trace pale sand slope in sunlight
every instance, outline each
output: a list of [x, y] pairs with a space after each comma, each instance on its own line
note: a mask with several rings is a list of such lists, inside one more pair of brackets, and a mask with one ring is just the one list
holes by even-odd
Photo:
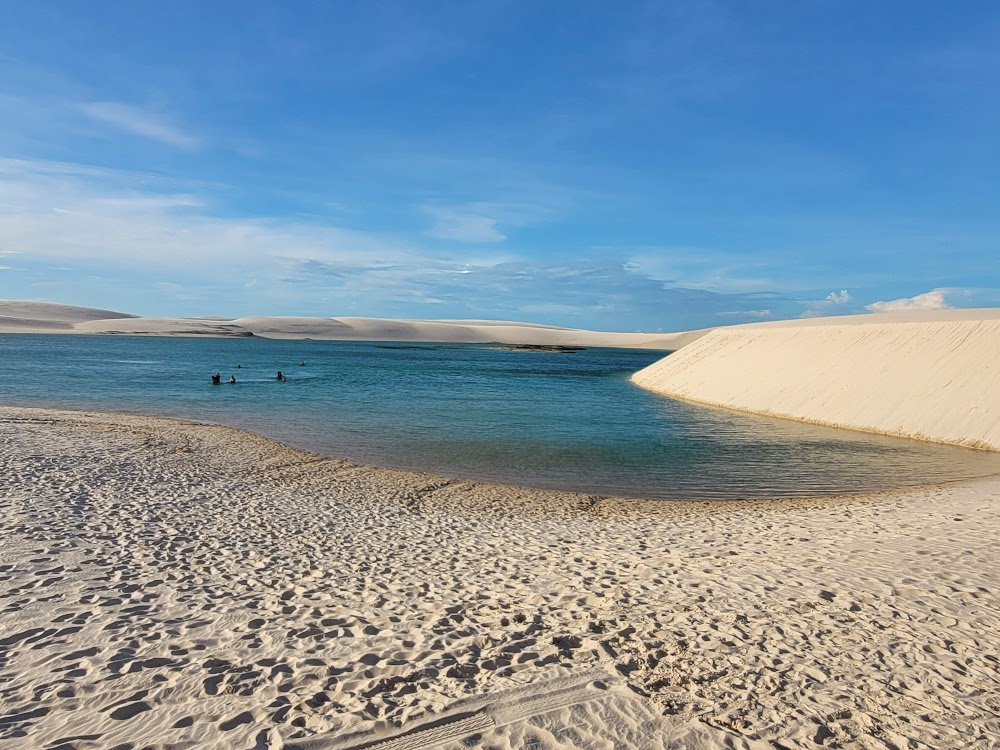
[[299, 339], [512, 344], [516, 345], [579, 346], [675, 350], [705, 334], [707, 330], [672, 333], [633, 333], [599, 332], [520, 322], [468, 320], [424, 320], [341, 317], [337, 318], [257, 316], [232, 319], [216, 317], [180, 318], [145, 318], [99, 310], [36, 302], [0, 301], [0, 333], [54, 333], [109, 334], [165, 336], [254, 336], [279, 339]]
[[0, 300], [0, 333], [16, 332], [39, 333], [51, 332], [62, 333], [72, 333], [76, 324], [95, 320], [120, 320], [135, 317], [127, 314], [112, 311], [40, 302]]
[[717, 329], [682, 350], [634, 374], [634, 383], [660, 393], [713, 405], [853, 429], [996, 450], [1000, 450], [1000, 308], [867, 315], [736, 326]]
[[1000, 742], [1000, 479], [885, 495], [812, 501], [695, 503], [627, 501], [446, 480], [423, 474], [372, 469], [296, 451], [230, 428], [150, 418], [0, 407], [0, 747], [404, 749], [661, 750], [668, 748], [991, 748]]

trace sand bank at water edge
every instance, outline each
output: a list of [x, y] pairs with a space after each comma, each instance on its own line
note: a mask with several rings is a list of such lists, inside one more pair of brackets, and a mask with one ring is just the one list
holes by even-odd
[[1000, 451], [1000, 308], [854, 316], [737, 326], [717, 329], [678, 352], [634, 374], [633, 383], [663, 394], [723, 407], [853, 429]]

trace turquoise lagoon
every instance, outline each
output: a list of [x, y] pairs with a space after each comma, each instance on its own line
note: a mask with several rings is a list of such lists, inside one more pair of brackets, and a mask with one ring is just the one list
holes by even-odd
[[[495, 346], [268, 340], [256, 338], [213, 339], [108, 336], [0, 335], [0, 404], [63, 407], [169, 416], [236, 426], [309, 450], [370, 465], [426, 470], [452, 477], [579, 491], [594, 495], [718, 499], [802, 496], [869, 491], [959, 480], [1000, 473], [1000, 455], [764, 418], [676, 401], [634, 387], [628, 375], [662, 357], [662, 352], [604, 349], [565, 352], [514, 350]], [[211, 385], [210, 375], [218, 370], [224, 384]], [[278, 369], [288, 377], [286, 383], [275, 380]]]

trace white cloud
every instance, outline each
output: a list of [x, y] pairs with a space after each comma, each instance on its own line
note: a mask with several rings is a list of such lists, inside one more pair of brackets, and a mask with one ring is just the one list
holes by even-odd
[[813, 318], [825, 316], [834, 316], [853, 313], [857, 311], [856, 305], [837, 310], [838, 306], [847, 305], [852, 299], [847, 289], [842, 289], [838, 292], [833, 290], [822, 299], [811, 299], [802, 301], [807, 307], [798, 317], [803, 318]]
[[[624, 269], [663, 281], [667, 284], [726, 293], [744, 293], [778, 289], [785, 285], [773, 277], [767, 261], [762, 259], [742, 257], [732, 253], [716, 251], [701, 247], [685, 246], [664, 247], [621, 248], [621, 251], [628, 253]], [[619, 248], [609, 247], [603, 249], [613, 254], [617, 252]]]
[[531, 314], [566, 313], [573, 314], [585, 309], [581, 306], [575, 305], [568, 305], [553, 303], [539, 303], [541, 304], [522, 305], [517, 308], [520, 312]]
[[[43, 289], [46, 295], [79, 302], [81, 284], [51, 272], [51, 266], [74, 267], [92, 296], [108, 294], [106, 305], [145, 314], [177, 314], [180, 301], [196, 299], [214, 313], [275, 311], [298, 314], [414, 315], [414, 310], [434, 305], [441, 317], [510, 318], [528, 310], [565, 326], [656, 327], [666, 322], [676, 330], [703, 326], [714, 311], [747, 308], [748, 319], [763, 313], [760, 307], [790, 303], [773, 295], [733, 295], [664, 284], [609, 253], [548, 263], [493, 243], [449, 253], [397, 234], [360, 231], [291, 217], [233, 217], [215, 203], [217, 186], [167, 180], [150, 175], [76, 165], [0, 158], [0, 234], [5, 244], [22, 252], [15, 256], [26, 280], [0, 284], [0, 290], [17, 297]], [[466, 204], [474, 212], [487, 204]]]
[[503, 242], [507, 237], [497, 229], [497, 221], [481, 212], [474, 207], [454, 208], [431, 206], [423, 206], [424, 212], [430, 216], [433, 223], [424, 233], [429, 237], [473, 243]]
[[760, 319], [765, 319], [771, 317], [772, 313], [771, 309], [760, 309], [761, 310], [725, 311], [716, 313], [716, 315], [726, 317], [740, 317]]
[[446, 300], [438, 298], [410, 292], [408, 290], [392, 297], [393, 301], [417, 304], [446, 304]]
[[952, 309], [952, 306], [946, 301], [946, 292], [942, 289], [936, 289], [910, 298], [906, 298], [889, 301], [879, 301], [866, 306], [867, 310], [874, 313], [908, 311]]
[[183, 132], [153, 115], [131, 106], [113, 102], [92, 102], [81, 105], [80, 110], [91, 118], [126, 132], [154, 140], [179, 149], [192, 150], [199, 147], [202, 143], [199, 139]]
[[18, 260], [100, 264], [152, 270], [158, 268], [216, 278], [221, 269], [227, 274], [283, 265], [288, 258], [307, 258], [365, 264], [377, 259], [383, 262], [402, 262], [416, 252], [408, 243], [369, 233], [274, 218], [246, 218], [215, 215], [210, 194], [192, 195], [192, 187], [201, 192], [204, 186], [179, 185], [144, 175], [112, 170], [95, 170], [79, 165], [0, 159], [0, 236], [5, 244], [19, 249]]

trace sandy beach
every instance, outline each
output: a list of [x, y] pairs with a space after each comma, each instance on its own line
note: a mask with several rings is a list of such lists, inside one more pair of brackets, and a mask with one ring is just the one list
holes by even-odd
[[297, 451], [234, 429], [151, 418], [0, 407], [0, 501], [3, 505], [0, 572], [0, 746], [15, 748], [547, 748], [996, 747], [1000, 739], [999, 479], [870, 497], [728, 503], [629, 501], [486, 485], [362, 467]]

